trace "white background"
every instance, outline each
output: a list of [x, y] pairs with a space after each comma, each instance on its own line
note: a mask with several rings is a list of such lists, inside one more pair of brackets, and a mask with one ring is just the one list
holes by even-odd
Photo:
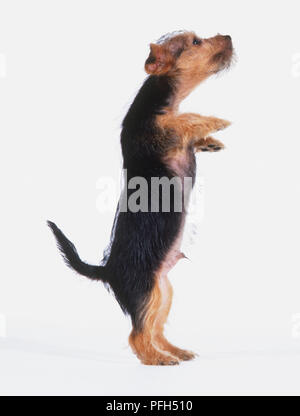
[[[0, 36], [1, 240], [0, 321], [0, 394], [273, 394], [298, 394], [300, 389], [300, 267], [299, 263], [300, 207], [299, 164], [300, 46], [299, 1], [179, 1], [175, 0], [155, 1], [30, 1], [0, 0]], [[231, 71], [208, 81], [197, 89], [182, 105], [182, 111], [193, 111], [232, 120], [233, 126], [218, 135], [228, 148], [220, 154], [203, 154], [198, 157], [198, 172], [204, 184], [203, 215], [196, 244], [187, 248], [190, 260], [179, 263], [170, 275], [175, 291], [174, 301], [166, 331], [170, 339], [179, 345], [195, 350], [199, 355], [196, 361], [171, 368], [143, 367], [131, 352], [126, 341], [131, 327], [113, 297], [102, 287], [76, 275], [64, 266], [45, 222], [49, 219], [55, 221], [75, 244], [82, 258], [94, 264], [100, 261], [103, 250], [108, 243], [114, 212], [99, 213], [100, 179], [106, 177], [118, 184], [122, 160], [119, 145], [120, 125], [128, 107], [144, 78], [143, 64], [148, 55], [148, 44], [167, 32], [180, 29], [194, 30], [203, 38], [219, 33], [232, 35], [238, 59]]]

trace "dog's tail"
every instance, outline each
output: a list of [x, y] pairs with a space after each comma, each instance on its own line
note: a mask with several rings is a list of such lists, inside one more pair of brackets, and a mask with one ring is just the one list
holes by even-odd
[[106, 270], [104, 266], [98, 266], [90, 265], [82, 261], [79, 256], [75, 247], [72, 242], [68, 240], [61, 230], [51, 221], [47, 221], [48, 226], [51, 228], [56, 239], [58, 247], [63, 257], [65, 262], [68, 266], [76, 271], [76, 272], [93, 280], [98, 280], [104, 282], [108, 282]]

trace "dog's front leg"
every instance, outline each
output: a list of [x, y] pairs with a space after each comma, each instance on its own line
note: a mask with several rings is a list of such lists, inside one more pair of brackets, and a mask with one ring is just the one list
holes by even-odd
[[231, 124], [229, 121], [209, 116], [203, 116], [195, 114], [182, 114], [183, 117], [179, 116], [179, 119], [185, 120], [187, 124], [187, 129], [192, 137], [196, 137], [200, 139], [206, 138], [210, 134], [224, 129]]
[[183, 145], [195, 144], [195, 149], [196, 151], [202, 147], [206, 143], [203, 141], [207, 140], [207, 145], [210, 144], [211, 146], [224, 148], [223, 144], [215, 139], [206, 137], [212, 133], [227, 128], [231, 123], [228, 121], [213, 117], [202, 116], [194, 113], [186, 113], [180, 114], [168, 113], [158, 117], [157, 122], [160, 127], [164, 129], [171, 129], [176, 132], [176, 133], [181, 140]]

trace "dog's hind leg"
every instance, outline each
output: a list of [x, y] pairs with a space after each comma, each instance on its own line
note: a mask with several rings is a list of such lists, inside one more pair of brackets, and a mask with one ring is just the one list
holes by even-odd
[[155, 343], [157, 327], [157, 323], [161, 313], [162, 299], [162, 294], [157, 279], [156, 280], [149, 298], [146, 304], [140, 312], [143, 316], [141, 328], [133, 328], [129, 338], [129, 343], [133, 351], [141, 361], [143, 364], [150, 365], [174, 365], [179, 364], [178, 356], [174, 355], [168, 351], [162, 349], [159, 345]]
[[163, 335], [164, 327], [171, 307], [173, 291], [167, 276], [157, 274], [155, 280], [155, 284], [148, 301], [143, 311], [144, 316], [143, 321], [142, 328], [138, 330], [134, 328], [129, 338], [129, 342], [134, 352], [143, 364], [152, 365], [173, 365], [177, 364], [181, 361], [186, 361], [195, 358], [195, 354], [193, 352], [178, 348], [170, 343]]
[[160, 292], [160, 297], [161, 301], [154, 325], [153, 338], [154, 344], [164, 351], [169, 353], [181, 360], [185, 361], [190, 360], [195, 358], [195, 354], [193, 352], [182, 349], [177, 347], [173, 345], [165, 338], [163, 334], [164, 328], [171, 306], [173, 294], [173, 290], [167, 276], [160, 275], [158, 279], [159, 288]]

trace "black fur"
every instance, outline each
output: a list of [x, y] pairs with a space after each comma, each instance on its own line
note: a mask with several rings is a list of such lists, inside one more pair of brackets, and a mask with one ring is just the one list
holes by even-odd
[[[131, 316], [132, 322], [136, 331], [141, 329], [143, 321], [143, 307], [147, 301], [153, 287], [155, 273], [161, 265], [177, 236], [182, 222], [184, 213], [174, 211], [174, 202], [171, 195], [171, 212], [119, 212], [116, 217], [113, 230], [110, 250], [106, 255], [102, 266], [89, 266], [81, 261], [73, 245], [53, 223], [49, 223], [68, 265], [85, 276], [107, 282], [113, 291], [123, 311]], [[121, 137], [121, 143], [124, 162], [124, 167], [127, 171], [127, 181], [136, 176], [144, 177], [150, 186], [151, 177], [166, 177], [171, 178], [176, 175], [163, 162], [163, 156], [175, 139], [172, 132], [163, 133], [155, 123], [155, 116], [162, 113], [172, 97], [176, 87], [167, 76], [150, 76], [145, 81], [130, 108], [123, 122]], [[190, 160], [186, 176], [195, 177], [195, 159], [191, 148], [189, 156]], [[128, 190], [127, 199], [135, 190]]]
[[94, 280], [100, 280], [106, 283], [106, 275], [105, 268], [101, 266], [95, 266], [87, 264], [81, 260], [73, 243], [69, 241], [59, 228], [53, 222], [49, 221], [47, 223], [53, 232], [55, 236], [57, 241], [57, 245], [59, 249], [62, 254], [64, 260], [67, 265], [72, 268], [78, 273], [87, 277]]

